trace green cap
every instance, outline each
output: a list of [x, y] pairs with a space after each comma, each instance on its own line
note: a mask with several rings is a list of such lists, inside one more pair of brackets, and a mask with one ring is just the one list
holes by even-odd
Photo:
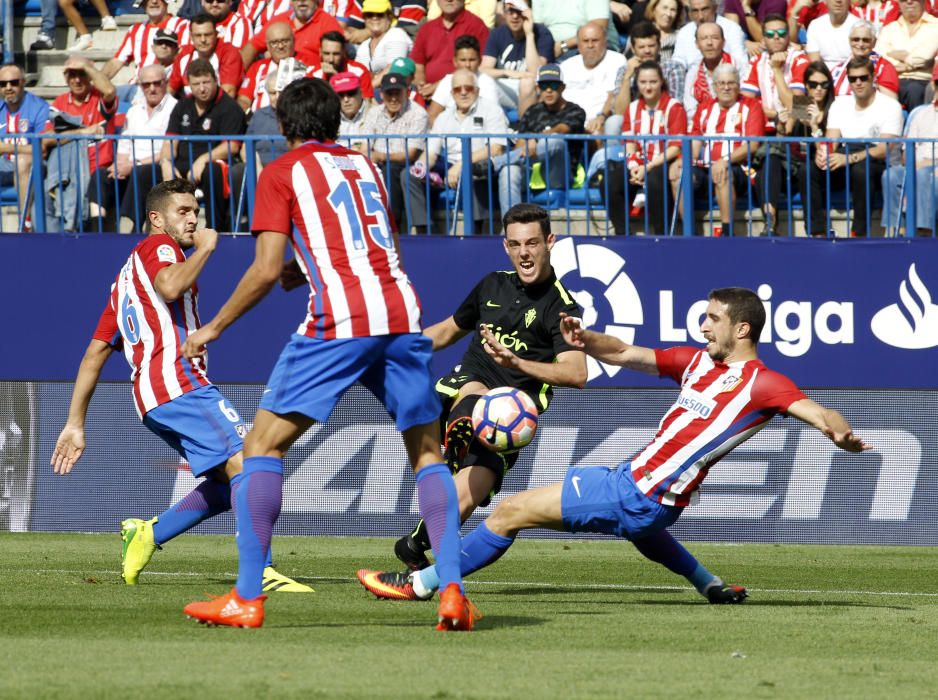
[[414, 61], [408, 57], [400, 57], [393, 60], [388, 71], [390, 73], [403, 75], [406, 77], [412, 77], [415, 73], [416, 67]]

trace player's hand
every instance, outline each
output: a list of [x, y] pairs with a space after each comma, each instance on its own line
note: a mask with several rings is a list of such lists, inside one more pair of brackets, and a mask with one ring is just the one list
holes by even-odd
[[840, 448], [846, 451], [857, 453], [872, 449], [874, 447], [866, 443], [850, 431], [843, 432], [839, 433], [832, 430], [825, 431], [830, 439]]
[[564, 312], [560, 312], [560, 327], [563, 338], [568, 345], [578, 348], [584, 348], [583, 334], [586, 329], [583, 326], [582, 321], [579, 317], [570, 316]]
[[200, 357], [205, 353], [207, 344], [217, 339], [220, 335], [209, 325], [200, 328], [196, 331], [189, 335], [182, 349], [183, 355], [189, 359]]
[[66, 424], [58, 438], [50, 461], [54, 473], [64, 475], [69, 473], [84, 451], [85, 447], [84, 429]]
[[495, 362], [501, 366], [511, 368], [517, 368], [520, 359], [512, 352], [499, 342], [495, 336], [487, 326], [483, 325], [480, 328], [480, 334], [483, 338], [485, 342], [483, 347], [486, 352]]
[[213, 251], [217, 244], [218, 234], [216, 230], [209, 228], [199, 228], [193, 234], [193, 244], [197, 250], [204, 250]]
[[291, 291], [296, 288], [301, 286], [306, 282], [306, 278], [295, 258], [283, 264], [279, 282], [282, 288], [286, 291]]

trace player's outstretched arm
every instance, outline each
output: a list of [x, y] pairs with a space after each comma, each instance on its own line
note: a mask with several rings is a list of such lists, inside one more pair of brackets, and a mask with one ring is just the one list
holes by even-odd
[[187, 338], [182, 350], [186, 358], [200, 357], [206, 344], [218, 338], [225, 329], [263, 299], [278, 281], [282, 272], [287, 236], [278, 232], [264, 231], [257, 236], [255, 259], [244, 274], [234, 292], [212, 320]]
[[166, 302], [172, 302], [183, 296], [197, 280], [210, 256], [216, 247], [218, 234], [215, 229], [197, 229], [193, 235], [194, 252], [183, 261], [167, 266], [159, 271], [154, 280], [154, 287]]
[[479, 332], [485, 341], [484, 348], [487, 354], [500, 366], [516, 369], [542, 382], [555, 386], [581, 388], [585, 386], [588, 377], [585, 354], [579, 350], [566, 351], [558, 354], [553, 362], [544, 362], [534, 361], [519, 357], [500, 342], [486, 325], [482, 325]]
[[653, 349], [628, 344], [613, 336], [588, 330], [583, 327], [581, 319], [573, 317], [561, 312], [561, 331], [566, 342], [573, 347], [579, 348], [601, 362], [622, 366], [633, 370], [655, 375], [659, 374], [655, 353]]
[[67, 422], [57, 440], [50, 462], [56, 474], [68, 474], [85, 449], [84, 426], [87, 411], [103, 366], [113, 351], [113, 347], [97, 339], [93, 339], [86, 350], [78, 371], [69, 410]]
[[792, 403], [786, 413], [820, 430], [840, 448], [850, 452], [861, 452], [873, 448], [855, 435], [849, 423], [838, 411], [825, 407], [810, 399], [803, 399]]
[[452, 315], [446, 319], [430, 326], [423, 331], [423, 334], [430, 338], [433, 344], [433, 350], [436, 351], [448, 347], [462, 338], [466, 336], [469, 332], [459, 327], [456, 323]]

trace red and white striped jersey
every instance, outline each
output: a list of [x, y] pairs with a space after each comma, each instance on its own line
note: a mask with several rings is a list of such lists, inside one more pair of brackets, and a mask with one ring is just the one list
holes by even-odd
[[395, 228], [387, 208], [387, 195], [380, 172], [364, 155], [334, 143], [311, 141], [281, 156], [264, 168], [258, 180], [252, 231], [256, 235], [266, 231], [281, 233], [290, 237], [295, 257], [309, 282], [311, 290], [307, 316], [296, 332], [313, 338], [334, 339], [420, 332], [420, 305], [415, 290], [402, 268], [394, 243]]
[[149, 411], [188, 392], [210, 384], [206, 374], [206, 355], [189, 360], [183, 357], [181, 350], [187, 336], [200, 327], [197, 305], [198, 290], [196, 283], [176, 301], [168, 303], [157, 292], [154, 285], [157, 273], [164, 268], [185, 260], [185, 256], [176, 241], [167, 234], [153, 234], [137, 245], [118, 275], [109, 299], [93, 337], [123, 350], [132, 369], [133, 395], [137, 411], [141, 418]]
[[[643, 99], [639, 98], [631, 102], [624, 115], [622, 133], [626, 135], [666, 135], [683, 136], [687, 134], [687, 116], [683, 106], [664, 92], [661, 97], [657, 109], [648, 109]], [[680, 146], [680, 141], [636, 141], [627, 139], [626, 143], [634, 143], [638, 148], [643, 160], [649, 161], [670, 145]]]
[[[238, 93], [238, 97], [244, 96], [251, 100], [250, 110], [254, 112], [271, 104], [265, 85], [266, 79], [271, 70], [275, 70], [277, 65], [271, 58], [265, 58], [252, 63], [242, 81]], [[305, 72], [308, 76], [312, 71], [311, 67]]]
[[[890, 61], [884, 60], [878, 55], [874, 53], [869, 56], [874, 65], [873, 81], [875, 85], [889, 90], [898, 95], [900, 86], [899, 77], [896, 69]], [[847, 60], [833, 68], [831, 72], [834, 82], [834, 96], [852, 95], [852, 89], [847, 78]]]
[[219, 36], [220, 41], [230, 45], [239, 50], [253, 37], [254, 32], [254, 28], [251, 22], [241, 14], [237, 12], [231, 12], [223, 21], [216, 24], [216, 28]]
[[[352, 60], [347, 60], [345, 66], [340, 72], [349, 72], [359, 77], [361, 85], [362, 95], [365, 99], [370, 99], [374, 97], [374, 89], [372, 83], [372, 76], [367, 67], [362, 64]], [[325, 79], [323, 71], [320, 65], [306, 74], [310, 77]]]
[[[765, 132], [765, 119], [761, 104], [756, 100], [742, 95], [729, 108], [722, 108], [717, 101], [699, 107], [693, 121], [692, 136], [763, 136]], [[708, 165], [714, 160], [729, 159], [733, 151], [746, 142], [739, 140], [728, 139], [722, 140], [708, 140], [704, 142], [698, 158], [704, 165]], [[759, 149], [759, 142], [749, 141], [753, 155]]]
[[[397, 19], [397, 26], [402, 28], [417, 27], [423, 22], [427, 14], [427, 0], [392, 0], [392, 9]], [[364, 21], [362, 7], [362, 0], [348, 0], [346, 17], [350, 26], [358, 28], [364, 27]]]
[[[776, 87], [775, 72], [772, 67], [769, 52], [763, 50], [761, 54], [751, 59], [748, 74], [743, 79], [741, 90], [747, 94], [760, 99], [764, 109], [779, 112], [783, 107]], [[787, 56], [783, 69], [785, 81], [791, 91], [805, 93], [804, 75], [810, 61], [805, 52], [789, 47]]]
[[162, 29], [173, 32], [178, 36], [180, 48], [190, 43], [189, 28], [189, 21], [170, 15], [158, 24], [140, 23], [133, 25], [125, 36], [114, 56], [126, 64], [135, 63], [135, 72], [131, 83], [137, 83], [137, 74], [141, 68], [156, 62], [156, 57], [152, 50], [153, 39], [157, 30]]
[[[243, 65], [239, 52], [233, 46], [219, 42], [208, 60], [214, 69], [220, 86], [232, 85], [237, 89], [242, 85]], [[173, 64], [169, 79], [169, 89], [173, 94], [183, 89], [186, 96], [191, 95], [186, 72], [192, 60], [197, 56], [194, 47], [190, 45], [180, 51]]]
[[870, 2], [865, 6], [861, 7], [854, 5], [850, 6], [849, 12], [855, 16], [872, 24], [877, 35], [883, 26], [897, 20], [900, 16], [900, 9], [898, 3], [893, 0], [882, 0], [882, 2]]
[[786, 376], [768, 369], [759, 359], [727, 364], [716, 362], [704, 351], [688, 346], [655, 351], [659, 375], [673, 379], [681, 385], [681, 394], [664, 416], [653, 440], [631, 460], [631, 471], [636, 484], [649, 497], [665, 505], [683, 507], [696, 502], [699, 496], [697, 490], [712, 465], [737, 446], [757, 433], [776, 414], [786, 412], [792, 404], [807, 397]]
[[[291, 12], [292, 7], [289, 0], [244, 0], [239, 7], [239, 13], [249, 20], [253, 27], [254, 32], [262, 31], [264, 27], [273, 17]], [[318, 4], [320, 8], [340, 21], [345, 22], [350, 10], [350, 5], [355, 4], [350, 0], [324, 0]]]

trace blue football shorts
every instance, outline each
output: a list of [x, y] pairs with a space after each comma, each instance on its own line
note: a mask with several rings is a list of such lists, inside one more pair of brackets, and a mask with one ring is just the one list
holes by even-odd
[[395, 421], [398, 431], [404, 431], [412, 427], [438, 421], [441, 409], [430, 370], [433, 343], [423, 334], [409, 333], [392, 335], [325, 340], [294, 334], [280, 356], [261, 399], [260, 408], [281, 415], [299, 413], [320, 422], [325, 422], [344, 393], [358, 380], [375, 395]]
[[588, 532], [614, 535], [631, 540], [641, 539], [670, 526], [677, 520], [683, 508], [663, 505], [648, 497], [638, 489], [631, 474], [630, 463], [624, 463], [617, 467], [572, 467], [568, 469], [562, 486], [561, 509], [563, 525], [571, 532]]
[[143, 418], [144, 425], [161, 438], [188, 461], [193, 475], [200, 476], [225, 462], [243, 449], [243, 438], [248, 430], [237, 412], [215, 385], [209, 385], [186, 393], [149, 411]]

